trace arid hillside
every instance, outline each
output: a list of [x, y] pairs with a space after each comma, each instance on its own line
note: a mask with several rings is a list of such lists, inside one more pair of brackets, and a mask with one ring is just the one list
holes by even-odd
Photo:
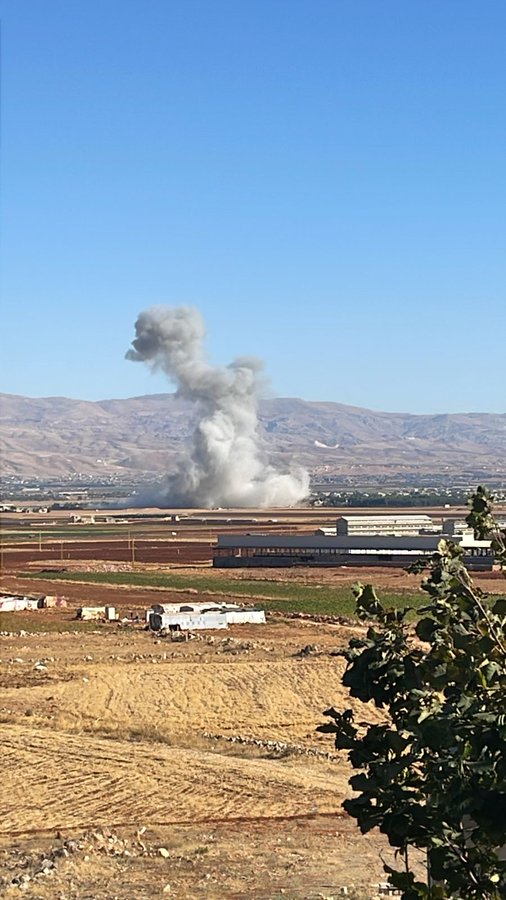
[[[259, 427], [267, 455], [278, 464], [293, 462], [317, 471], [356, 476], [371, 474], [471, 473], [478, 476], [506, 475], [506, 414], [471, 413], [467, 414], [421, 415], [380, 412], [327, 402], [311, 402], [290, 398], [264, 399], [260, 404]], [[4, 394], [0, 398], [0, 455], [1, 475], [65, 476], [75, 472], [91, 473], [156, 474], [173, 470], [184, 453], [196, 421], [196, 410], [173, 394], [161, 394], [125, 399], [90, 402], [57, 397], [33, 398]]]

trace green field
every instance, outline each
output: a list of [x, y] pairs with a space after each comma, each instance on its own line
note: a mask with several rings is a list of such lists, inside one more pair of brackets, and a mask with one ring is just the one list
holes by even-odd
[[129, 537], [140, 537], [144, 539], [144, 535], [130, 529], [131, 535], [126, 527], [122, 532], [118, 527], [107, 526], [74, 527], [73, 526], [50, 529], [38, 528], [20, 531], [4, 529], [0, 535], [0, 543], [5, 547], [11, 544], [24, 543], [38, 543], [42, 540], [42, 549], [45, 544], [61, 540], [72, 541], [79, 541], [85, 539], [96, 540], [102, 538], [113, 540], [127, 541]]
[[[326, 585], [310, 585], [279, 583], [267, 580], [238, 580], [221, 577], [189, 576], [173, 574], [137, 573], [122, 572], [118, 573], [67, 573], [25, 573], [25, 577], [87, 583], [120, 585], [130, 587], [138, 587], [185, 590], [192, 589], [204, 593], [217, 593], [261, 601], [263, 606], [268, 610], [305, 613], [314, 615], [355, 616], [355, 602], [350, 587], [332, 588]], [[427, 601], [422, 592], [388, 591], [380, 596], [387, 605], [398, 607], [406, 605], [416, 608]]]

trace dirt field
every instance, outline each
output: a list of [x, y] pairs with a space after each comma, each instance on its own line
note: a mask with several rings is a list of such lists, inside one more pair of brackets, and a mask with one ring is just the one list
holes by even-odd
[[[373, 898], [384, 876], [382, 859], [393, 859], [380, 835], [362, 836], [340, 806], [349, 792], [347, 763], [335, 754], [330, 738], [314, 732], [327, 705], [345, 708], [351, 704], [341, 685], [343, 661], [336, 653], [359, 628], [270, 615], [266, 626], [233, 626], [226, 632], [202, 633], [195, 640], [179, 643], [146, 632], [141, 625], [82, 625], [74, 620], [76, 606], [114, 604], [122, 614], [139, 613], [161, 596], [157, 588], [35, 580], [22, 573], [58, 563], [77, 571], [131, 561], [126, 540], [89, 542], [78, 538], [60, 543], [42, 553], [35, 543], [4, 550], [1, 587], [8, 592], [64, 594], [69, 607], [3, 615], [0, 636], [0, 742], [3, 766], [0, 806], [0, 896], [66, 900], [132, 900], [157, 897], [315, 900], [341, 896], [345, 886], [350, 897]], [[169, 542], [136, 539], [136, 552], [154, 555], [135, 560], [136, 571], [152, 571], [156, 563], [191, 578], [204, 571], [211, 579], [221, 574], [209, 568], [210, 539], [200, 532], [194, 540]], [[307, 584], [348, 585], [357, 578], [353, 570], [249, 570], [246, 577]], [[359, 577], [382, 587], [414, 589], [414, 578], [396, 570], [360, 570]], [[164, 590], [164, 600], [196, 599], [195, 594]], [[479, 577], [483, 588], [499, 591], [501, 584], [491, 575]], [[377, 722], [377, 711], [361, 707], [362, 718]], [[226, 575], [240, 583], [244, 574], [237, 570]]]
[[[327, 757], [333, 750], [330, 740], [314, 732], [324, 707], [346, 703], [340, 684], [341, 660], [330, 655], [348, 636], [345, 629], [301, 623], [271, 623], [264, 627], [234, 626], [224, 637], [210, 634], [181, 645], [132, 628], [101, 627], [85, 632], [0, 635], [2, 693], [0, 707], [3, 780], [0, 822], [0, 858], [5, 896], [18, 896], [11, 879], [30, 875], [23, 892], [30, 897], [127, 898], [160, 896], [168, 883], [173, 897], [313, 897], [338, 895], [340, 886], [359, 885], [372, 897], [371, 884], [382, 879], [381, 840], [361, 837], [340, 808], [348, 792], [345, 761]], [[58, 855], [70, 838], [84, 845], [67, 856]], [[318, 649], [308, 659], [293, 655], [310, 643]], [[44, 857], [57, 863], [39, 876]], [[55, 626], [56, 611], [47, 611]], [[24, 613], [26, 624], [35, 613]], [[140, 843], [136, 835], [145, 826]]]
[[170, 543], [166, 541], [136, 540], [133, 550], [122, 540], [107, 541], [93, 540], [83, 541], [67, 539], [61, 542], [47, 541], [39, 551], [37, 544], [9, 544], [3, 553], [3, 562], [6, 569], [23, 567], [28, 563], [34, 562], [38, 563], [43, 560], [44, 564], [65, 563], [83, 560], [106, 560], [120, 562], [132, 562], [166, 564], [188, 564], [201, 563], [210, 564], [212, 557], [212, 544], [208, 541], [203, 541]]

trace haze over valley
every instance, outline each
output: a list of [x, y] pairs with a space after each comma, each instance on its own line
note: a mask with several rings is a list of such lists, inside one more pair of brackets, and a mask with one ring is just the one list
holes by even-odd
[[[369, 475], [414, 478], [428, 474], [460, 478], [468, 471], [471, 477], [484, 477], [491, 481], [506, 479], [506, 414], [471, 413], [467, 414], [421, 415], [381, 412], [329, 402], [312, 402], [294, 398], [268, 398], [259, 401], [259, 440], [272, 464], [284, 469], [294, 465], [307, 468], [315, 479], [342, 475], [356, 480]], [[195, 424], [195, 413], [190, 402], [172, 393], [94, 402], [57, 397], [32, 398], [9, 394], [0, 395], [0, 462], [2, 476], [39, 477], [68, 476], [78, 472], [102, 477], [106, 473], [135, 477], [175, 472], [188, 451]]]

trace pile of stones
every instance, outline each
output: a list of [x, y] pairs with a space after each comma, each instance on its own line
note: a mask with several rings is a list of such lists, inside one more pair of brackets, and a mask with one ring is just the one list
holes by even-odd
[[204, 732], [204, 738], [215, 741], [224, 741], [229, 743], [255, 747], [284, 756], [288, 755], [292, 755], [314, 757], [329, 760], [337, 760], [341, 758], [337, 754], [320, 750], [313, 747], [306, 747], [281, 741], [269, 740], [265, 740], [245, 737], [238, 735], [231, 736]]

